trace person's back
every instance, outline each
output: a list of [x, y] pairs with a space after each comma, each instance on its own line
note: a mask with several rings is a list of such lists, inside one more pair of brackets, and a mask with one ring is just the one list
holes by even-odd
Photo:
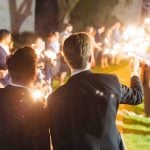
[[34, 124], [33, 116], [35, 112], [33, 106], [34, 106], [34, 102], [28, 90], [24, 88], [12, 86], [13, 85], [10, 85], [5, 88], [0, 89], [0, 95], [1, 99], [0, 104], [1, 102], [0, 109], [0, 130], [1, 128], [0, 135], [0, 149], [5, 150], [31, 150], [32, 148], [31, 146], [33, 141], [31, 141], [33, 122]]
[[46, 110], [43, 106], [41, 102], [35, 103], [34, 98], [30, 90], [30, 85], [34, 78], [36, 71], [36, 55], [33, 49], [29, 47], [24, 47], [17, 50], [14, 55], [9, 57], [7, 63], [9, 72], [12, 78], [13, 83], [10, 84], [4, 88], [0, 88], [0, 104], [1, 102], [0, 109], [0, 149], [3, 150], [44, 150], [49, 150], [49, 143], [50, 145], [49, 136], [49, 132], [47, 116]]
[[89, 69], [88, 62], [90, 62], [90, 39], [86, 34], [82, 33], [78, 33], [71, 36], [65, 41], [64, 46], [64, 54], [66, 58], [68, 63], [71, 67], [72, 75], [68, 82], [63, 86], [57, 89], [53, 94], [48, 97], [48, 103], [52, 141], [55, 150], [118, 150], [123, 149], [123, 146], [121, 138], [116, 127], [116, 116], [119, 104], [122, 103], [135, 105], [141, 103], [143, 94], [142, 89], [141, 82], [137, 76], [133, 76], [131, 79], [131, 89], [125, 86], [120, 84], [117, 77], [115, 75], [101, 74], [92, 73]]

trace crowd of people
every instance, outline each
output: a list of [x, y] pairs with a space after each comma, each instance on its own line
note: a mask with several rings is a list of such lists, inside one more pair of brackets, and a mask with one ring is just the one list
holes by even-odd
[[[123, 53], [125, 54], [130, 51], [120, 51], [120, 46], [123, 42], [122, 38], [123, 34], [120, 23], [116, 23], [112, 28], [105, 32], [105, 26], [101, 27], [96, 30], [91, 26], [87, 27], [85, 32], [72, 33], [73, 25], [67, 25], [64, 31], [59, 33], [55, 32], [51, 33], [44, 39], [39, 35], [31, 45], [21, 47], [11, 54], [9, 50], [12, 46], [11, 33], [7, 30], [1, 28], [0, 32], [0, 99], [1, 103], [0, 108], [0, 149], [5, 150], [50, 150], [52, 145], [54, 150], [95, 150], [99, 149], [106, 150], [123, 150], [124, 146], [119, 133], [116, 127], [115, 120], [119, 104], [125, 104], [136, 105], [141, 103], [143, 98], [143, 93], [142, 84], [139, 77], [139, 60], [134, 60], [131, 70], [131, 88], [121, 84], [115, 75], [99, 74], [93, 73], [89, 70], [98, 63], [103, 68], [107, 67], [111, 64], [118, 64]], [[60, 86], [56, 91], [52, 92], [52, 80], [58, 77], [60, 81]], [[32, 89], [39, 88], [45, 94], [35, 97], [32, 94]], [[70, 79], [65, 84], [65, 78], [68, 71], [71, 75]]]
[[[108, 67], [111, 65], [115, 65], [119, 64], [121, 60], [135, 56], [139, 57], [142, 61], [144, 60], [148, 65], [150, 56], [149, 52], [150, 44], [150, 32], [149, 25], [150, 23], [146, 20], [143, 26], [124, 26], [120, 24], [122, 23], [117, 22], [113, 25], [107, 29], [104, 25], [96, 29], [92, 25], [85, 28], [84, 32], [88, 34], [91, 39], [93, 43], [92, 69], [97, 65], [103, 69]], [[59, 81], [59, 85], [64, 85], [67, 74], [70, 74], [70, 70], [63, 57], [62, 50], [63, 44], [65, 39], [73, 33], [73, 27], [71, 24], [67, 24], [62, 32], [57, 32], [57, 31], [49, 33], [46, 37], [36, 36], [33, 41], [28, 45], [35, 49], [38, 59], [38, 72], [36, 84], [37, 88], [41, 88], [45, 95], [52, 91], [52, 82], [55, 78]], [[0, 44], [5, 50], [1, 59], [1, 63], [0, 78], [2, 79], [0, 82], [0, 86], [6, 86], [10, 80], [9, 75], [6, 76], [7, 72], [6, 65], [6, 57], [10, 54], [10, 50], [12, 47], [11, 33], [8, 33], [8, 36], [0, 39]]]
[[[136, 56], [147, 64], [149, 64], [149, 60], [150, 56], [149, 52], [150, 46], [150, 34], [149, 23], [145, 22], [143, 26], [124, 26], [117, 22], [107, 30], [105, 26], [102, 26], [96, 29], [92, 25], [85, 28], [84, 32], [88, 34], [92, 41], [93, 45], [93, 50], [92, 63], [91, 67], [93, 68], [98, 65], [102, 69], [110, 66], [111, 65], [118, 65], [121, 61], [125, 59], [129, 59]], [[44, 67], [39, 66], [39, 78], [45, 78], [41, 80], [50, 83], [54, 79], [58, 78], [60, 85], [64, 84], [66, 75], [69, 73], [70, 75], [70, 70], [63, 57], [62, 50], [63, 45], [64, 41], [67, 37], [73, 33], [73, 27], [70, 23], [62, 32], [55, 32], [48, 34], [44, 41], [41, 37], [37, 38], [32, 46], [36, 49], [37, 53], [39, 56], [39, 62], [44, 62]], [[44, 71], [40, 71], [42, 67]], [[42, 73], [40, 72], [44, 72], [44, 76]]]

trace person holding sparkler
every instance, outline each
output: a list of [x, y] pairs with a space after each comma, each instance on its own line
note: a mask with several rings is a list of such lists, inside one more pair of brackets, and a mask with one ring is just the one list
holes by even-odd
[[121, 84], [118, 79], [115, 75], [93, 73], [90, 71], [92, 51], [92, 42], [90, 38], [87, 34], [83, 33], [75, 33], [70, 36], [65, 40], [63, 48], [63, 52], [66, 60], [71, 68], [72, 76], [66, 84], [59, 88], [52, 94], [48, 98], [48, 109], [49, 113], [50, 123], [51, 136], [54, 150], [115, 150], [123, 150], [124, 148], [123, 143], [116, 127], [116, 116], [119, 104], [125, 104], [136, 105], [142, 103], [143, 96], [143, 92], [142, 85], [140, 80], [138, 71], [139, 69], [139, 64], [138, 60], [133, 62], [131, 82], [131, 88]]
[[9, 57], [7, 62], [8, 70], [12, 79], [12, 83], [5, 87], [0, 89], [0, 104], [1, 102], [0, 109], [0, 149], [3, 150], [50, 150], [49, 130], [47, 120], [46, 114], [46, 110], [40, 102], [40, 101], [35, 103], [34, 99], [31, 92], [30, 88], [36, 76], [36, 53], [32, 48], [28, 47], [24, 47], [18, 49], [14, 54]]

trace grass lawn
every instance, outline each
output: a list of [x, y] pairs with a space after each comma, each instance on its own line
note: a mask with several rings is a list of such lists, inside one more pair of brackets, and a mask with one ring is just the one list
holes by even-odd
[[146, 135], [134, 134], [124, 134], [124, 138], [126, 145], [126, 149], [129, 150], [150, 150], [150, 135]]

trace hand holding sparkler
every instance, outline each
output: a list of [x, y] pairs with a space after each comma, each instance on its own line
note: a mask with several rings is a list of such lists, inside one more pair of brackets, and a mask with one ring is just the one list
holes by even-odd
[[135, 56], [133, 58], [132, 56], [130, 63], [130, 67], [131, 77], [134, 76], [140, 76], [140, 63], [139, 59]]

